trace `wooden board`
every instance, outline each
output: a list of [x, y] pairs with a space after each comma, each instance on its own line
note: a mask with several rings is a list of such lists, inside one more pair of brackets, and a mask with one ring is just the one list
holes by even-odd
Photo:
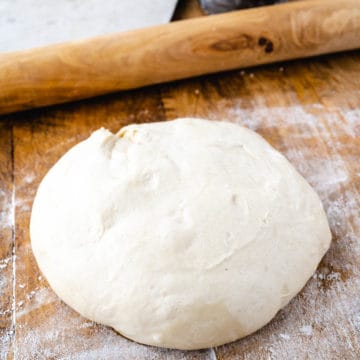
[[[0, 54], [0, 114], [74, 101], [122, 90], [126, 90], [213, 73], [275, 62], [356, 49], [360, 49], [360, 2], [356, 0], [313, 0], [311, 1], [296, 1], [274, 6], [265, 6], [183, 21], [174, 21], [168, 24], [121, 33], [110, 34], [81, 41], [76, 41], [24, 51]], [[183, 13], [187, 16], [194, 16], [196, 8]]]
[[[360, 51], [215, 75], [121, 93], [71, 104], [5, 116], [0, 118], [0, 313], [0, 359], [262, 359], [360, 359], [360, 353], [360, 126]], [[191, 116], [226, 120], [245, 125], [261, 134], [277, 149], [282, 152], [317, 190], [325, 206], [333, 235], [332, 246], [313, 277], [298, 296], [268, 325], [256, 333], [240, 341], [213, 349], [194, 352], [173, 351], [140, 345], [123, 338], [110, 329], [93, 323], [83, 318], [59, 300], [39, 271], [31, 251], [28, 227], [32, 202], [37, 188], [43, 176], [64, 152], [102, 125], [114, 132], [126, 124], [166, 120], [184, 116]]]

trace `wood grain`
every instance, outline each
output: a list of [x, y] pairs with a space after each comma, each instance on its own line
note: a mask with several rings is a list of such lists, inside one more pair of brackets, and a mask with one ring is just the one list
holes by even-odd
[[[315, 360], [360, 359], [360, 220], [360, 51], [338, 55], [317, 58], [213, 75], [109, 95], [89, 100], [0, 117], [0, 284], [0, 359], [77, 359], [140, 359], [184, 359], [299, 360], [306, 359]], [[166, 120], [182, 116], [193, 116], [232, 121], [248, 126], [262, 135], [276, 148], [284, 154], [316, 189], [324, 203], [333, 234], [333, 243], [314, 276], [299, 295], [267, 326], [247, 338], [218, 348], [194, 352], [173, 351], [140, 345], [123, 338], [109, 328], [87, 321], [59, 300], [40, 273], [31, 251], [28, 229], [31, 205], [38, 185], [45, 174], [64, 152], [102, 125], [114, 132], [126, 124]]]
[[4, 123], [0, 122], [0, 359], [3, 354], [6, 356], [10, 354], [14, 336], [13, 316], [14, 312], [13, 310], [14, 260], [14, 215], [13, 210], [14, 206], [13, 187], [13, 152], [12, 129], [11, 123], [6, 122]]
[[[8, 356], [5, 348], [1, 349], [0, 358], [33, 359], [244, 359], [358, 359], [360, 352], [360, 240], [359, 236], [360, 188], [360, 52], [262, 67], [246, 71], [237, 71], [116, 94], [110, 96], [3, 117], [1, 123], [1, 187], [8, 187], [5, 205], [11, 204], [11, 177], [13, 173], [16, 192], [15, 248], [16, 252], [15, 307], [16, 331], [14, 347]], [[196, 352], [171, 351], [139, 345], [123, 338], [107, 327], [97, 325], [83, 318], [61, 302], [51, 290], [39, 271], [31, 251], [28, 229], [31, 205], [38, 185], [45, 173], [65, 151], [103, 125], [113, 131], [129, 123], [167, 120], [179, 116], [193, 116], [232, 121], [248, 126], [262, 135], [288, 158], [316, 189], [323, 200], [331, 226], [333, 237], [332, 247], [322, 262], [317, 272], [304, 289], [270, 324], [253, 335], [234, 343], [217, 348]], [[8, 251], [1, 256], [11, 256], [11, 237], [7, 236]], [[11, 329], [10, 319], [4, 323], [5, 329]], [[11, 166], [13, 156], [14, 172]]]
[[26, 51], [0, 55], [0, 113], [4, 113], [84, 98], [115, 91], [134, 88], [215, 72], [332, 52], [341, 51], [360, 47], [360, 2], [356, 0], [314, 0], [291, 2], [279, 5], [232, 12], [227, 14], [191, 19], [160, 26], [63, 44]]

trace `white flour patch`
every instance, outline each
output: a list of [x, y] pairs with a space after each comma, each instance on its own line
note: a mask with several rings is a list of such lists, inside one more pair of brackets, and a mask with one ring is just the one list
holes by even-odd
[[93, 322], [88, 321], [90, 322], [85, 322], [79, 326], [80, 329], [89, 328], [96, 326], [97, 325]]
[[[0, 208], [0, 229], [4, 229], [12, 228], [14, 224], [13, 219], [14, 221], [14, 206], [11, 201], [2, 201], [0, 198], [0, 202], [2, 202], [2, 204], [5, 204], [1, 210]], [[2, 196], [1, 193], [0, 196]]]
[[324, 280], [329, 281], [340, 281], [341, 279], [341, 274], [338, 272], [334, 272], [325, 267], [326, 268], [321, 268], [321, 273], [319, 269], [315, 274], [314, 274], [312, 278], [316, 280], [318, 280], [318, 284], [320, 287]]
[[[356, 136], [360, 136], [360, 109], [346, 109], [342, 111], [346, 120], [346, 123], [353, 129], [353, 133], [352, 131], [351, 134], [355, 133]], [[345, 130], [349, 128], [346, 125]]]
[[7, 287], [8, 283], [8, 282], [6, 277], [0, 275], [0, 293], [3, 293], [5, 288]]
[[8, 258], [1, 259], [0, 262], [0, 270], [5, 269], [8, 265], [11, 260], [11, 257], [6, 257]]
[[23, 306], [24, 302], [25, 301], [20, 301], [17, 303], [17, 307], [20, 308]]
[[312, 326], [310, 325], [305, 325], [300, 328], [300, 332], [305, 335], [308, 336], [312, 336], [313, 332]]
[[[358, 130], [360, 132], [360, 110], [344, 110], [336, 108], [331, 109], [325, 108], [320, 104], [310, 104], [302, 106], [298, 105], [269, 107], [263, 97], [255, 97], [253, 100], [254, 108], [242, 108], [242, 100], [238, 100], [238, 104], [234, 106], [229, 106], [228, 100], [219, 100], [216, 104], [220, 114], [226, 113], [226, 117], [222, 116], [222, 118], [229, 121], [236, 122], [255, 131], [261, 129], [263, 133], [266, 133], [266, 129], [277, 128], [284, 130], [297, 126], [297, 132], [286, 132], [290, 138], [308, 138], [313, 137], [316, 132], [327, 138], [331, 137], [331, 125], [338, 125], [344, 133], [355, 138]], [[213, 119], [218, 119], [215, 111], [214, 113], [208, 114], [208, 118]], [[329, 127], [324, 127], [324, 122], [319, 121], [319, 117], [324, 118]], [[346, 121], [343, 121], [341, 116], [342, 112]], [[340, 142], [336, 142], [336, 145], [345, 145]]]
[[354, 315], [354, 325], [357, 331], [360, 333], [360, 313], [358, 313]]
[[10, 346], [11, 342], [11, 338], [13, 337], [13, 333], [12, 331], [8, 331], [4, 329], [0, 330], [0, 359], [11, 359], [11, 357], [9, 355]]
[[279, 337], [285, 340], [290, 340], [290, 335], [289, 335], [285, 333], [286, 334], [282, 333], [278, 335], [280, 336]]
[[30, 184], [35, 180], [36, 176], [34, 174], [30, 173], [31, 174], [27, 174], [23, 179], [23, 180], [26, 184]]
[[[21, 323], [21, 317], [28, 315], [32, 312], [46, 306], [42, 311], [47, 313], [42, 322], [35, 328], [30, 329], [26, 326], [18, 326], [19, 336], [17, 345], [19, 353], [26, 354], [27, 358], [41, 359], [54, 358], [61, 360], [96, 360], [100, 359], [115, 360], [126, 360], [130, 359], [137, 360], [149, 359], [158, 360], [165, 358], [171, 360], [181, 359], [186, 360], [189, 353], [180, 351], [155, 348], [135, 343], [124, 338], [109, 328], [94, 323], [80, 316], [59, 300], [59, 298], [47, 287], [34, 291], [32, 300], [24, 301], [23, 309], [18, 312], [17, 320]], [[213, 359], [211, 349], [192, 353], [199, 355], [198, 360]]]
[[31, 210], [31, 208], [32, 198], [28, 197], [30, 198], [24, 199], [17, 198], [15, 204], [16, 208], [21, 212], [27, 212]]
[[16, 313], [17, 320], [18, 319], [27, 314], [41, 307], [56, 301], [58, 301], [58, 299], [51, 289], [46, 288], [42, 288], [36, 291], [34, 290], [27, 294], [25, 302], [21, 300], [18, 304], [19, 307], [23, 307]]
[[6, 309], [4, 310], [0, 309], [0, 316], [4, 316], [11, 313], [13, 311], [10, 309]]
[[339, 190], [339, 185], [346, 184], [349, 180], [349, 173], [342, 160], [335, 158], [315, 158], [317, 159], [312, 159], [306, 163], [307, 171], [303, 167], [304, 174], [309, 182], [314, 186], [319, 193], [325, 193], [325, 195], [331, 192]]

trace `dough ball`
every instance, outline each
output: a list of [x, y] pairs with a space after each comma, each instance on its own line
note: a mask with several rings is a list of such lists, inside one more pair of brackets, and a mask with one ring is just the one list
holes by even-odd
[[32, 211], [31, 226], [32, 247], [40, 268], [54, 290], [66, 303], [87, 318], [112, 327], [125, 336], [140, 343], [179, 349], [199, 349], [231, 342], [252, 333], [270, 321], [301, 289], [313, 273], [329, 246], [331, 237], [325, 213], [317, 194], [281, 154], [276, 151], [261, 137], [248, 129], [231, 123], [192, 119], [179, 119], [174, 121], [126, 126], [116, 135], [102, 128], [66, 153], [45, 176], [38, 190]]

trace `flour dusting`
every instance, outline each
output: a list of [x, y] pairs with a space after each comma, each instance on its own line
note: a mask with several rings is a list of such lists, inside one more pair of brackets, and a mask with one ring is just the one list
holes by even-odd
[[25, 300], [22, 300], [17, 303], [17, 311], [16, 315], [17, 319], [21, 318], [22, 316], [26, 315], [35, 310], [59, 300], [57, 297], [50, 289], [46, 288], [42, 288], [37, 290], [33, 290], [26, 294]]
[[36, 177], [33, 173], [30, 173], [26, 175], [23, 180], [25, 183], [30, 184], [34, 181]]
[[11, 261], [11, 257], [6, 257], [8, 258], [0, 259], [0, 270], [1, 270], [7, 267], [10, 261]]
[[312, 326], [310, 325], [305, 325], [300, 328], [300, 332], [305, 335], [308, 336], [312, 336], [313, 332]]
[[[302, 292], [283, 309], [271, 323], [256, 334], [256, 341], [270, 359], [304, 359], [304, 350], [309, 359], [343, 358], [342, 354], [354, 354], [350, 359], [358, 359], [353, 349], [358, 348], [357, 342], [360, 336], [360, 257], [360, 205], [359, 186], [360, 162], [354, 162], [354, 155], [360, 160], [360, 150], [355, 151], [355, 139], [360, 138], [360, 109], [355, 110], [324, 107], [320, 104], [310, 104], [302, 106], [268, 106], [260, 95], [252, 100], [253, 106], [244, 108], [241, 99], [230, 107], [227, 99], [217, 101], [218, 114], [227, 114], [227, 120], [238, 123], [256, 131], [266, 138], [280, 137], [274, 145], [314, 187], [321, 199], [328, 217], [333, 236], [332, 246], [319, 267]], [[242, 354], [246, 348], [258, 348], [249, 344], [255, 341], [251, 336], [236, 342], [237, 353]], [[248, 360], [259, 360], [258, 351], [245, 352], [244, 358]], [[215, 120], [219, 118], [216, 109], [208, 117]], [[228, 353], [225, 346], [220, 352], [225, 358]], [[359, 164], [356, 168], [348, 164]]]
[[282, 339], [286, 340], [290, 340], [290, 335], [289, 335], [285, 333], [280, 333], [279, 335]]
[[[17, 346], [20, 353], [26, 353], [29, 358], [55, 358], [61, 360], [96, 360], [100, 359], [115, 360], [126, 360], [130, 359], [139, 360], [150, 358], [155, 360], [159, 359], [190, 359], [186, 352], [167, 350], [138, 344], [124, 338], [111, 329], [94, 323], [83, 318], [59, 300], [55, 294], [48, 288], [41, 288], [36, 290], [33, 298], [23, 304], [23, 309], [19, 311], [17, 315], [19, 338]], [[30, 313], [34, 316], [40, 316], [40, 321], [32, 330], [21, 324], [21, 319]], [[198, 355], [197, 359], [210, 359], [211, 350], [205, 350], [191, 353]], [[45, 312], [45, 316], [40, 315]]]
[[[19, 359], [43, 359], [52, 358], [61, 360], [130, 359], [203, 359], [213, 360], [217, 358], [235, 358], [235, 353], [246, 360], [259, 360], [259, 351], [264, 359], [278, 360], [283, 359], [302, 360], [305, 356], [310, 359], [343, 359], [342, 354], [355, 354], [346, 360], [357, 359], [358, 340], [360, 336], [360, 205], [359, 192], [360, 170], [352, 156], [359, 157], [359, 152], [354, 146], [354, 139], [360, 138], [360, 110], [332, 108], [310, 103], [304, 106], [277, 106], [269, 107], [264, 98], [255, 96], [250, 107], [245, 107], [241, 100], [219, 100], [216, 104], [218, 108], [203, 116], [214, 119], [224, 118], [251, 128], [270, 140], [275, 137], [274, 146], [283, 153], [316, 190], [322, 201], [329, 220], [333, 236], [331, 248], [314, 274], [300, 294], [265, 327], [256, 333], [230, 345], [196, 352], [185, 352], [162, 349], [137, 344], [120, 336], [112, 330], [83, 318], [59, 300], [55, 294], [42, 282], [33, 287], [23, 279], [17, 284], [17, 290], [21, 295], [16, 300], [17, 351]], [[1, 228], [13, 227], [14, 206], [10, 205], [1, 212]], [[0, 333], [0, 356], [4, 354], [14, 332]], [[18, 210], [29, 213], [31, 203], [29, 198], [17, 201]], [[0, 259], [0, 270], [6, 270], [14, 258]], [[31, 173], [23, 182], [29, 186], [36, 181]], [[255, 82], [258, 78], [241, 71], [241, 76]], [[0, 316], [9, 314], [13, 309], [0, 309]], [[0, 292], [5, 283], [0, 276]], [[43, 279], [37, 273], [35, 280], [39, 282]], [[200, 99], [202, 94], [196, 90], [195, 96]], [[23, 244], [22, 250], [30, 251], [27, 247]], [[64, 148], [64, 142], [55, 146]], [[18, 262], [19, 269], [24, 265]], [[283, 74], [284, 69], [278, 71]]]
[[[15, 208], [13, 203], [7, 199], [8, 194], [0, 188], [0, 204], [4, 204], [0, 210], [0, 229], [5, 229], [12, 228], [14, 223], [13, 221], [14, 219], [14, 212]], [[3, 199], [6, 198], [5, 200]]]

